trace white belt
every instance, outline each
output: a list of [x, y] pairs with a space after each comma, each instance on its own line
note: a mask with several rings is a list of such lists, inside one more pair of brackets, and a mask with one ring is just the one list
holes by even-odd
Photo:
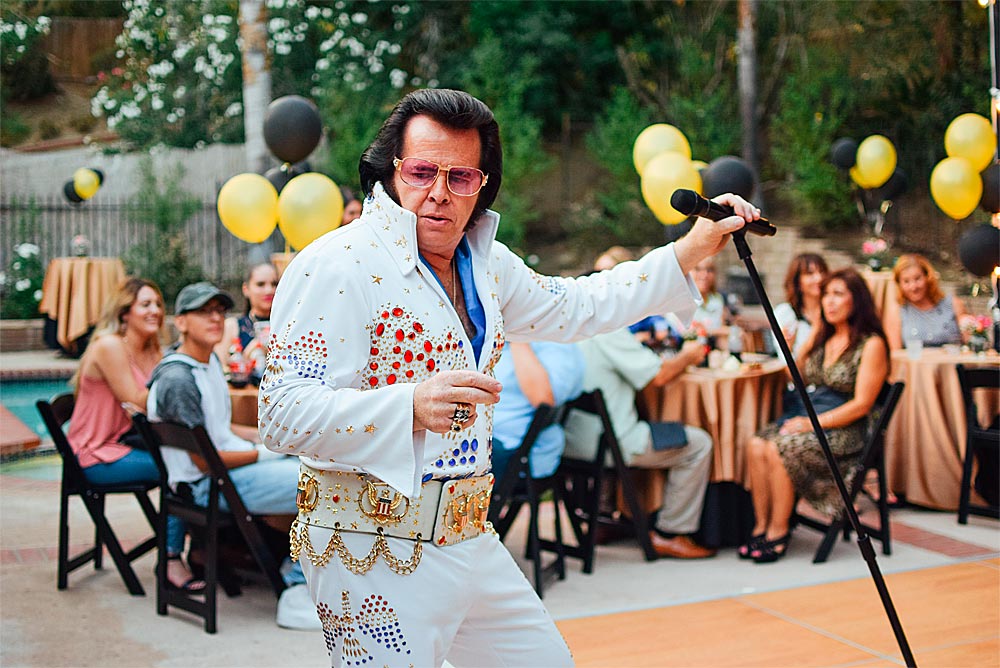
[[[304, 549], [314, 565], [325, 566], [336, 551], [345, 566], [355, 573], [368, 572], [380, 553], [395, 572], [405, 575], [413, 571], [419, 562], [422, 541], [439, 546], [452, 545], [494, 530], [487, 518], [494, 479], [492, 474], [465, 479], [444, 481], [433, 480], [423, 483], [420, 498], [409, 499], [386, 483], [368, 474], [316, 469], [302, 462], [296, 501], [299, 512], [290, 537], [293, 559]], [[350, 554], [340, 538], [342, 531], [375, 534], [377, 538], [368, 557], [359, 560]], [[413, 555], [408, 562], [400, 561], [391, 555], [384, 535], [415, 541]], [[314, 551], [308, 537], [308, 529], [301, 525], [314, 526], [334, 530], [327, 548], [320, 555]]]

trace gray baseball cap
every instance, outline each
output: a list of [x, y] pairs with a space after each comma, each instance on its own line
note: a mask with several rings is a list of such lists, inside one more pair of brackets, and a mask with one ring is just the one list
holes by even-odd
[[234, 301], [230, 295], [208, 282], [200, 282], [185, 286], [178, 294], [175, 303], [175, 316], [199, 309], [212, 299], [216, 298], [224, 305], [227, 310], [234, 306]]

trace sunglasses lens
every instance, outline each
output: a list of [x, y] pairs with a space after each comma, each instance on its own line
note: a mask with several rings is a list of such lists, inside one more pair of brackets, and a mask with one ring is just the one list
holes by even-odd
[[402, 160], [400, 171], [403, 181], [410, 185], [417, 187], [426, 187], [432, 184], [437, 176], [439, 168], [436, 164], [424, 160], [412, 158], [407, 158]]
[[[399, 167], [402, 180], [409, 185], [422, 188], [432, 186], [438, 175], [441, 168], [432, 162], [416, 158], [405, 158], [400, 161]], [[452, 193], [459, 195], [467, 196], [477, 194], [483, 185], [484, 175], [480, 170], [469, 167], [452, 167], [447, 174], [447, 184]]]
[[448, 187], [454, 192], [459, 195], [471, 195], [476, 193], [480, 189], [482, 182], [482, 173], [476, 169], [458, 167], [460, 168], [452, 168], [449, 173]]

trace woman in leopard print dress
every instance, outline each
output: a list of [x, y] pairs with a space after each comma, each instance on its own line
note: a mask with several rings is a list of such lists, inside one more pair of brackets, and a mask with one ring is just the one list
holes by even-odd
[[[888, 346], [867, 285], [853, 269], [844, 269], [828, 275], [822, 289], [822, 321], [800, 358], [806, 384], [816, 388], [814, 406], [842, 475], [848, 476], [862, 447], [867, 419], [889, 372]], [[746, 454], [756, 518], [756, 523], [750, 541], [739, 549], [740, 556], [762, 563], [775, 561], [784, 555], [790, 538], [789, 523], [796, 497], [801, 496], [818, 509], [829, 514], [839, 513], [842, 502], [808, 417], [799, 412], [766, 427], [751, 440]]]

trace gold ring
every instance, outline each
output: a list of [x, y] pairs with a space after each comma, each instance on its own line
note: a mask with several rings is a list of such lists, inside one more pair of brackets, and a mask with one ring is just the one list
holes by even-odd
[[456, 407], [452, 417], [451, 431], [456, 432], [461, 431], [464, 427], [464, 423], [470, 419], [472, 412], [472, 406], [469, 404], [461, 403], [456, 405]]

